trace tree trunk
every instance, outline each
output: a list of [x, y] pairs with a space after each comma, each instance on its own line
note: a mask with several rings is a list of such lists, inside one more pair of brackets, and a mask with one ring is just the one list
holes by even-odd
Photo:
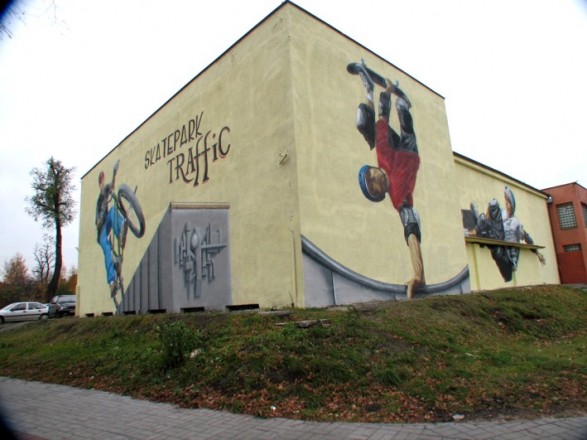
[[48, 303], [57, 291], [60, 279], [62, 266], [62, 236], [61, 223], [58, 218], [55, 222], [56, 233], [55, 248], [55, 263], [53, 275], [51, 280], [48, 285], [47, 290], [47, 301]]

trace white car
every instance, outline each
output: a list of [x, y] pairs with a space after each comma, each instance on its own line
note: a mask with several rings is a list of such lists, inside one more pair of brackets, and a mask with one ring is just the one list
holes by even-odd
[[6, 306], [0, 310], [0, 323], [15, 321], [23, 321], [43, 319], [48, 319], [49, 309], [46, 305], [36, 302], [17, 302]]

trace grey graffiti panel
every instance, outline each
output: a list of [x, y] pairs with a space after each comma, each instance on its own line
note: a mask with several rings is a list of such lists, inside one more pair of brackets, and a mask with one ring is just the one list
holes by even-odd
[[182, 308], [198, 307], [213, 308], [222, 308], [231, 303], [231, 286], [229, 248], [228, 209], [175, 209], [172, 214], [173, 258], [172, 276], [173, 280], [173, 294], [174, 302], [182, 305]]

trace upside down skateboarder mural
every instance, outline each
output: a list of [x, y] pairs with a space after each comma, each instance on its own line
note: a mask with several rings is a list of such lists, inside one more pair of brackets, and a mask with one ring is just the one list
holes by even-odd
[[113, 167], [112, 178], [109, 183], [105, 183], [105, 173], [101, 170], [98, 180], [100, 191], [97, 202], [96, 215], [97, 240], [103, 251], [106, 273], [106, 280], [110, 290], [110, 294], [114, 302], [117, 314], [121, 312], [121, 307], [125, 293], [122, 272], [123, 255], [129, 229], [135, 237], [140, 238], [145, 234], [145, 220], [143, 212], [135, 193], [127, 184], [122, 183], [116, 192], [115, 182], [119, 166], [119, 160]]
[[[412, 298], [415, 292], [425, 287], [425, 276], [420, 243], [422, 239], [419, 214], [414, 207], [413, 197], [420, 160], [412, 116], [410, 112], [411, 102], [405, 93], [395, 84], [373, 71], [363, 61], [359, 63], [350, 63], [347, 67], [348, 72], [359, 76], [366, 91], [366, 100], [358, 106], [356, 117], [356, 127], [363, 136], [370, 148], [376, 152], [378, 166], [364, 165], [359, 172], [359, 185], [365, 197], [372, 202], [381, 202], [388, 193], [394, 208], [399, 214], [406, 242], [409, 249], [414, 275], [407, 283], [406, 293], [408, 298]], [[400, 123], [399, 134], [390, 124], [390, 116], [392, 105], [392, 95], [395, 100], [395, 109]], [[373, 96], [375, 84], [383, 88], [379, 96], [377, 119], [375, 113], [375, 105]]]

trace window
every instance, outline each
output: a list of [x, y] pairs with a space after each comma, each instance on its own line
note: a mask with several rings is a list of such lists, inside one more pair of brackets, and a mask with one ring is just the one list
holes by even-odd
[[581, 250], [581, 245], [579, 244], [572, 244], [568, 245], [564, 245], [563, 248], [564, 252], [580, 252]]
[[577, 227], [577, 223], [574, 210], [572, 203], [565, 203], [567, 204], [558, 205], [557, 208], [560, 229], [569, 229]]
[[586, 205], [582, 203], [581, 206], [582, 206], [582, 210], [583, 216], [585, 227], [587, 227], [587, 205]]

